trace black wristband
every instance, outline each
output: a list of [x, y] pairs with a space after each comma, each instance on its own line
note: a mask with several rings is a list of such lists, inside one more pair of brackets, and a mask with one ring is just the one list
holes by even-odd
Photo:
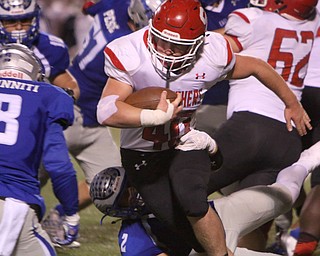
[[62, 88], [67, 94], [73, 98], [74, 102], [76, 101], [75, 97], [74, 96], [74, 91], [72, 89], [68, 88]]

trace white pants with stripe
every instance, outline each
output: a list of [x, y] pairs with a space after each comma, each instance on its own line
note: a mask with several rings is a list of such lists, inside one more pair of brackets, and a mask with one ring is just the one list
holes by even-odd
[[40, 255], [43, 256], [56, 256], [56, 252], [47, 233], [42, 228], [39, 222], [36, 214], [34, 210], [30, 208], [28, 204], [18, 200], [10, 198], [6, 198], [5, 200], [0, 199], [0, 255], [5, 256], [21, 256], [19, 255], [30, 256]]

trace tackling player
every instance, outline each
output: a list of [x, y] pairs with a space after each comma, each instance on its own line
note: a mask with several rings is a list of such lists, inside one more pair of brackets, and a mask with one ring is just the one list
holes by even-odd
[[38, 170], [41, 159], [51, 178], [55, 195], [62, 205], [66, 213], [64, 225], [66, 232], [62, 237], [55, 237], [54, 242], [60, 245], [67, 245], [72, 243], [77, 237], [79, 227], [78, 202], [78, 195], [76, 175], [69, 157], [65, 140], [63, 134], [63, 130], [73, 123], [73, 100], [65, 91], [50, 84], [42, 82], [43, 77], [42, 66], [31, 50], [20, 44], [8, 44], [1, 47], [0, 56], [0, 155], [0, 255], [57, 255], [47, 233], [42, 229], [40, 222], [45, 212], [45, 204], [40, 192], [40, 185], [38, 179]]
[[[103, 214], [122, 219], [121, 227], [119, 231], [118, 238], [119, 248], [122, 256], [126, 256], [139, 255], [139, 256], [162, 255], [188, 255], [192, 248], [178, 237], [174, 232], [165, 226], [151, 214], [148, 211], [142, 199], [133, 187], [128, 187], [128, 182], [125, 174], [125, 170], [121, 167], [111, 167], [102, 171], [95, 176], [91, 184], [90, 190], [90, 194], [95, 205]], [[293, 203], [297, 198], [304, 180], [313, 169], [320, 165], [320, 157], [318, 153], [320, 149], [320, 142], [302, 153], [298, 161], [291, 166], [284, 169], [279, 173], [277, 180], [273, 185], [267, 186], [257, 186], [245, 189], [234, 193], [229, 196], [209, 201], [210, 206], [217, 212], [222, 221], [226, 234], [226, 242], [229, 249], [237, 255], [243, 255], [247, 256], [254, 255], [275, 255], [267, 253], [259, 253], [236, 247], [239, 238], [259, 226], [265, 223], [290, 209]]]

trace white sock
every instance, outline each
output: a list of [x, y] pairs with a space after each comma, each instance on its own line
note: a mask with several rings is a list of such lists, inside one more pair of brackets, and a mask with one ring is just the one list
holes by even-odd
[[300, 191], [305, 179], [308, 175], [309, 173], [305, 166], [296, 164], [298, 165], [293, 165], [286, 168], [280, 171], [277, 177], [276, 184], [278, 184], [284, 186], [290, 191], [292, 198], [293, 202], [295, 202], [298, 197], [300, 193]]
[[320, 141], [318, 142], [309, 148], [303, 151], [298, 161], [292, 165], [299, 165], [304, 166], [307, 170], [309, 172], [313, 171], [316, 167], [320, 165]]

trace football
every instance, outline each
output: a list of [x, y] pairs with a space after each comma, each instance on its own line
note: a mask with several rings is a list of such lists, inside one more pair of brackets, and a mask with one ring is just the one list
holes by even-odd
[[159, 102], [162, 91], [167, 91], [167, 97], [170, 101], [171, 102], [175, 100], [177, 96], [177, 94], [173, 91], [169, 89], [160, 87], [148, 87], [137, 91], [128, 96], [125, 102], [130, 105], [136, 107], [144, 109], [148, 109], [155, 110]]

